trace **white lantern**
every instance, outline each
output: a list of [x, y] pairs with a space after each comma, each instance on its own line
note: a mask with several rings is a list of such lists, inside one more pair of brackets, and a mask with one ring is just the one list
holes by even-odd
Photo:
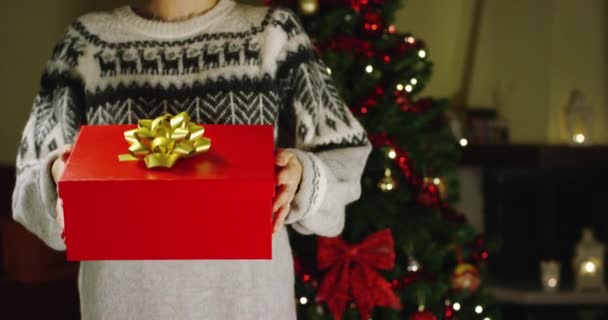
[[604, 245], [595, 240], [593, 232], [590, 228], [584, 228], [582, 231], [582, 235], [581, 239], [576, 246], [576, 250], [573, 262], [576, 282], [575, 288], [577, 291], [590, 290], [596, 290], [605, 291], [604, 278], [604, 268], [603, 264], [604, 258]]
[[593, 108], [587, 104], [582, 93], [578, 90], [573, 90], [570, 96], [570, 99], [565, 111], [567, 134], [567, 138], [570, 144], [579, 145], [586, 145], [591, 143], [591, 137], [593, 118]]
[[550, 261], [541, 261], [541, 282], [543, 291], [548, 292], [555, 292], [559, 288], [560, 278], [560, 263], [551, 259]]

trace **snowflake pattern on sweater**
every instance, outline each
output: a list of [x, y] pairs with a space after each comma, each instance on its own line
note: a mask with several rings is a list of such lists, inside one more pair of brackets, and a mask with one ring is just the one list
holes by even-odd
[[[24, 140], [21, 147], [21, 155], [32, 149], [38, 158], [42, 150], [51, 151], [60, 144], [72, 142], [81, 124], [119, 124], [136, 123], [138, 119], [185, 111], [197, 122], [224, 124], [278, 124], [280, 114], [287, 105], [298, 109], [298, 121], [295, 125], [293, 146], [301, 148], [320, 147], [324, 145], [364, 145], [367, 140], [364, 130], [357, 123], [340, 97], [323, 62], [318, 56], [294, 14], [285, 8], [270, 8], [259, 23], [239, 32], [203, 33], [179, 40], [145, 40], [120, 42], [102, 38], [86, 27], [96, 21], [87, 21], [86, 16], [73, 23], [55, 47], [42, 79], [40, 92], [34, 103], [33, 146]], [[49, 134], [59, 125], [62, 141]], [[293, 110], [287, 110], [284, 114], [293, 115]], [[270, 44], [262, 48], [261, 41]]]

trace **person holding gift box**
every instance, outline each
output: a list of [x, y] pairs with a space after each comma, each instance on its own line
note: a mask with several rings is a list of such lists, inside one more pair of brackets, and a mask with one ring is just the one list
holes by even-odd
[[13, 197], [13, 217], [55, 250], [66, 250], [62, 237], [62, 207], [57, 195], [56, 184], [80, 126], [86, 124], [133, 124], [143, 118], [155, 118], [167, 112], [175, 114], [186, 111], [195, 123], [224, 124], [274, 124], [277, 145], [276, 162], [279, 189], [274, 201], [273, 260], [195, 260], [85, 261], [80, 263], [79, 286], [82, 319], [295, 319], [293, 260], [285, 224], [300, 233], [331, 237], [340, 234], [344, 224], [346, 205], [359, 198], [361, 175], [371, 148], [364, 130], [340, 97], [329, 73], [295, 15], [283, 7], [260, 7], [236, 3], [232, 0], [147, 0], [136, 6], [126, 6], [110, 11], [84, 15], [71, 24], [55, 47], [42, 75], [40, 89], [25, 127], [17, 158], [17, 179]]

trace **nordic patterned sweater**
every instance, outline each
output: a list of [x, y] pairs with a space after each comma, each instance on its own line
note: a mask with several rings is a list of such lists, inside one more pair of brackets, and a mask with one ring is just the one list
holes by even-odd
[[[147, 20], [137, 15], [127, 6], [112, 11], [87, 14], [71, 24], [54, 49], [42, 76], [40, 89], [25, 127], [17, 158], [17, 181], [13, 196], [13, 217], [55, 250], [65, 250], [60, 228], [55, 219], [56, 189], [49, 170], [62, 145], [73, 142], [81, 124], [135, 124], [138, 119], [185, 111], [198, 123], [240, 124], [271, 124], [275, 126], [277, 144], [292, 149], [303, 166], [303, 177], [286, 222], [299, 233], [332, 236], [340, 234], [344, 224], [345, 206], [359, 197], [361, 174], [371, 148], [364, 131], [337, 93], [327, 68], [317, 55], [299, 22], [290, 10], [238, 4], [232, 0], [220, 0], [212, 9], [201, 15], [182, 22], [169, 23]], [[287, 232], [283, 227], [273, 240], [273, 259], [261, 261], [237, 260], [88, 261], [80, 263], [79, 284], [82, 319], [271, 319], [282, 320], [295, 319], [293, 262]], [[229, 233], [231, 226], [219, 226]]]

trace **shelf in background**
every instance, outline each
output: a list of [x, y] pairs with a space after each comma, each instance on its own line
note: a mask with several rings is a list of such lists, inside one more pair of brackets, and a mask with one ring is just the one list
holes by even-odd
[[552, 293], [542, 291], [538, 289], [509, 288], [504, 287], [494, 287], [490, 289], [494, 297], [499, 301], [505, 303], [524, 305], [543, 305], [547, 306], [552, 305], [560, 306], [571, 305], [600, 305], [604, 306], [608, 305], [608, 293], [604, 292], [578, 292], [565, 290]]
[[471, 145], [464, 147], [460, 165], [465, 166], [491, 168], [539, 168], [544, 169], [567, 168], [577, 169], [578, 168], [608, 168], [608, 145], [586, 146], [552, 145], [530, 145], [507, 144], [503, 145]]

